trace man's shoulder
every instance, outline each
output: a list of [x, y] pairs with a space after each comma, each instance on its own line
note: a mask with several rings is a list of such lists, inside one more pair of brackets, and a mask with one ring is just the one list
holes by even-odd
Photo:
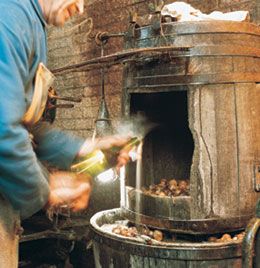
[[30, 0], [0, 0], [0, 18], [1, 22], [4, 19], [6, 21], [11, 20], [17, 20], [14, 22], [18, 23], [22, 21], [21, 20], [30, 18], [31, 16], [34, 12], [32, 4]]
[[3, 27], [7, 29], [12, 32], [19, 34], [19, 31], [21, 31], [21, 34], [30, 29], [33, 23], [34, 18], [35, 16], [35, 12], [33, 8], [32, 4], [30, 0], [0, 0], [0, 22], [1, 28]]
[[[5, 8], [9, 7], [9, 9], [14, 10], [28, 10], [26, 9], [31, 8], [32, 4], [31, 0], [0, 0], [0, 3], [1, 7], [5, 7]], [[8, 12], [8, 9], [6, 9], [5, 12]]]

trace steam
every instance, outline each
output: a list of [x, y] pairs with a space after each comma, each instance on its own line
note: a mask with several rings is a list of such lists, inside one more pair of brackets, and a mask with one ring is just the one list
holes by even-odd
[[139, 115], [132, 116], [128, 118], [123, 119], [120, 121], [116, 123], [115, 132], [115, 134], [124, 135], [128, 135], [132, 137], [137, 137], [141, 139], [142, 139], [153, 129], [159, 125], [155, 123], [148, 120], [144, 115], [138, 114]]

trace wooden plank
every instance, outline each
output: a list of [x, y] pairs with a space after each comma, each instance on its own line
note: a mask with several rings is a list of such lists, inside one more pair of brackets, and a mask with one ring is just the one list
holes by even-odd
[[238, 213], [245, 214], [249, 214], [254, 213], [254, 208], [258, 199], [260, 197], [260, 193], [255, 192], [252, 180], [254, 176], [254, 163], [260, 163], [260, 84], [250, 83], [245, 84], [235, 84], [236, 92], [237, 125], [238, 131], [238, 148], [239, 176], [238, 180], [239, 194], [239, 209]]
[[[239, 195], [237, 182], [238, 178], [237, 146], [237, 131], [235, 111], [235, 92], [232, 84], [230, 85], [220, 85], [215, 87], [215, 100], [216, 140], [216, 147], [217, 157], [216, 161], [217, 165], [217, 174], [213, 184], [213, 206], [214, 214], [225, 217], [237, 216]], [[210, 129], [208, 129], [209, 133]]]
[[192, 212], [194, 217], [201, 217], [203, 213], [208, 215], [229, 216], [237, 216], [238, 206], [237, 171], [237, 160], [236, 124], [234, 100], [234, 91], [231, 85], [208, 85], [210, 86], [197, 87], [191, 96], [189, 105], [190, 111], [190, 125], [195, 142], [195, 148], [191, 178], [191, 193], [193, 198], [197, 201]]
[[[193, 162], [191, 167], [190, 182], [190, 190], [191, 196], [193, 200], [191, 210], [191, 217], [196, 219], [203, 218], [207, 215], [209, 215], [211, 210], [211, 179], [210, 168], [211, 164], [208, 155], [208, 150], [207, 152], [209, 146], [215, 148], [214, 139], [216, 135], [214, 134], [215, 128], [214, 102], [213, 102], [212, 98], [202, 105], [201, 92], [203, 89], [203, 87], [191, 87], [188, 93], [189, 121], [189, 125], [193, 136], [195, 148], [194, 147]], [[204, 126], [212, 126], [211, 131], [213, 138], [208, 142], [206, 147], [205, 144], [205, 138], [202, 133], [203, 125], [201, 119], [201, 114], [206, 114], [207, 118], [202, 119], [206, 120]], [[213, 90], [208, 92], [209, 95], [213, 93]], [[213, 153], [210, 154], [215, 158]], [[203, 112], [201, 111], [203, 106]]]
[[[135, 255], [130, 255], [130, 267], [133, 268], [147, 268], [144, 265], [143, 261], [143, 257]], [[126, 254], [128, 254], [127, 252]]]

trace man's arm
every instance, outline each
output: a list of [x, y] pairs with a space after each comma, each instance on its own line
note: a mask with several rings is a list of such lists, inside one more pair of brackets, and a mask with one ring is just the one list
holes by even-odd
[[26, 109], [25, 94], [26, 78], [29, 72], [28, 55], [29, 47], [27, 46], [30, 42], [22, 37], [25, 33], [21, 33], [17, 34], [16, 27], [12, 25], [11, 19], [4, 22], [0, 22], [0, 115], [0, 192], [10, 201], [14, 208], [20, 211], [23, 218], [31, 215], [37, 211], [46, 204], [49, 194], [49, 188], [47, 179], [48, 173], [44, 174], [42, 169], [32, 148], [28, 132], [22, 124], [22, 119]]
[[39, 159], [44, 162], [48, 162], [52, 166], [56, 167], [63, 170], [68, 170], [79, 151], [85, 140], [74, 135], [68, 133], [57, 128], [52, 127], [49, 123], [45, 122], [40, 122], [30, 129], [30, 131], [33, 135], [35, 144], [36, 142], [36, 147], [35, 151]]

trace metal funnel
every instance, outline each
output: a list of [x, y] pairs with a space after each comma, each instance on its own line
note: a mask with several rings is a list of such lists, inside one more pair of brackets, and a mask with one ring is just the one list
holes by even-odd
[[113, 131], [112, 130], [111, 120], [109, 118], [109, 114], [106, 102], [104, 96], [102, 96], [100, 104], [98, 113], [98, 117], [95, 122], [95, 131], [96, 136], [104, 136], [112, 134]]
[[101, 136], [111, 135], [113, 131], [112, 130], [111, 120], [109, 118], [109, 113], [105, 99], [105, 73], [103, 67], [101, 70], [101, 99], [99, 109], [98, 116], [95, 122], [95, 135], [100, 137]]

